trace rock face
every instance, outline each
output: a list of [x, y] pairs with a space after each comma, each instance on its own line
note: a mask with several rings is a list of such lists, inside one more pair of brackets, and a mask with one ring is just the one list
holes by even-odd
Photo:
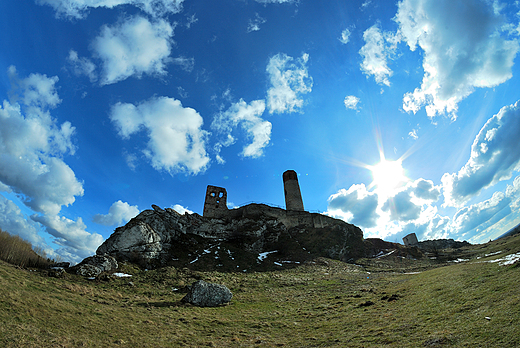
[[417, 246], [421, 249], [428, 251], [433, 251], [445, 249], [456, 249], [472, 245], [466, 241], [456, 241], [452, 239], [440, 239], [438, 240], [429, 240], [418, 242]]
[[289, 211], [260, 204], [250, 204], [227, 212], [217, 218], [204, 217], [195, 213], [182, 215], [170, 208], [162, 209], [156, 207], [152, 210], [143, 211], [124, 226], [118, 228], [97, 250], [97, 255], [110, 255], [120, 261], [131, 261], [149, 268], [165, 266], [185, 267], [202, 270], [221, 270], [225, 271], [262, 270], [273, 269], [299, 263], [312, 258], [321, 256], [346, 261], [364, 255], [363, 234], [358, 227], [324, 215], [302, 211]]
[[214, 307], [225, 304], [231, 301], [233, 295], [229, 289], [224, 285], [212, 283], [208, 283], [202, 280], [198, 280], [189, 287], [188, 294], [181, 301], [189, 303], [201, 307]]
[[114, 270], [118, 268], [118, 264], [115, 258], [110, 256], [104, 255], [96, 255], [87, 258], [77, 265], [72, 268], [76, 274], [87, 277], [96, 277], [103, 272], [108, 272]]

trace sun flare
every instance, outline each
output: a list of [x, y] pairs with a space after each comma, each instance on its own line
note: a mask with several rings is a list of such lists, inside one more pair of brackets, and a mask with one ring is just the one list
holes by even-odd
[[379, 163], [373, 166], [369, 166], [368, 169], [370, 169], [372, 173], [373, 179], [372, 185], [377, 187], [377, 191], [381, 194], [385, 195], [389, 195], [393, 191], [407, 182], [408, 178], [405, 176], [404, 171], [401, 160], [393, 161], [389, 161], [382, 159]]

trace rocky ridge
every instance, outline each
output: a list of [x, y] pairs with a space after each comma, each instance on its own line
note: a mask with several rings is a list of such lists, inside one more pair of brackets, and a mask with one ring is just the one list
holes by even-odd
[[269, 270], [292, 266], [317, 257], [325, 257], [345, 261], [349, 261], [364, 255], [363, 233], [358, 227], [328, 216], [302, 211], [290, 211], [261, 204], [250, 204], [230, 211], [218, 218], [208, 218], [195, 213], [182, 215], [170, 208], [163, 209], [153, 204], [153, 210], [146, 210], [115, 231], [97, 250], [97, 255], [109, 255], [120, 261], [131, 261], [144, 267], [153, 268], [166, 266], [185, 267], [197, 270], [217, 270], [228, 271]]

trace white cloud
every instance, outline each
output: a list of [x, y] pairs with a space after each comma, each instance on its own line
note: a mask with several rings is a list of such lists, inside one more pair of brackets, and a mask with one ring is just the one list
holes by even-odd
[[195, 64], [195, 62], [194, 58], [178, 57], [172, 59], [172, 63], [177, 65], [181, 67], [181, 69], [187, 72], [192, 72], [194, 68]]
[[24, 199], [25, 204], [36, 211], [54, 215], [60, 211], [62, 205], [70, 205], [75, 201], [75, 197], [83, 194], [82, 184], [77, 180], [73, 171], [61, 158], [65, 154], [74, 152], [71, 138], [76, 129], [68, 122], [58, 125], [47, 109], [56, 107], [60, 101], [54, 84], [59, 80], [55, 77], [49, 78], [45, 75], [33, 74], [24, 79], [19, 79], [16, 74], [16, 69], [12, 66], [9, 70], [9, 76], [15, 86], [11, 103], [5, 100], [0, 108], [0, 181]]
[[365, 42], [365, 44], [359, 52], [363, 59], [361, 66], [361, 70], [368, 76], [366, 77], [373, 75], [377, 83], [390, 86], [389, 76], [390, 78], [393, 73], [389, 67], [387, 61], [395, 52], [398, 36], [386, 32], [384, 33], [380, 30], [378, 23], [365, 31], [363, 35]]
[[514, 179], [512, 185], [508, 185], [506, 189], [506, 196], [512, 201], [511, 206], [511, 208], [518, 212], [518, 208], [520, 208], [520, 176], [519, 176]]
[[460, 206], [479, 193], [483, 189], [491, 186], [502, 180], [506, 180], [511, 178], [513, 171], [520, 169], [520, 150], [518, 139], [520, 132], [520, 100], [513, 105], [505, 106], [499, 112], [487, 121], [475, 139], [472, 145], [470, 159], [458, 173], [444, 174], [442, 180], [444, 189], [445, 205], [450, 206]]
[[434, 202], [438, 200], [440, 196], [440, 187], [434, 185], [432, 181], [420, 178], [414, 182], [410, 185], [411, 191], [416, 198], [423, 201], [429, 201]]
[[354, 96], [350, 95], [352, 96], [346, 96], [344, 100], [344, 104], [346, 108], [347, 109], [358, 110], [357, 106], [360, 101], [360, 100], [358, 97]]
[[104, 239], [100, 234], [86, 232], [86, 226], [80, 217], [77, 221], [70, 220], [64, 217], [56, 216], [46, 216], [32, 215], [31, 219], [42, 224], [46, 229], [47, 232], [54, 237], [54, 243], [61, 246], [63, 250], [59, 249], [56, 251], [59, 255], [61, 251], [63, 253], [76, 262], [95, 253], [96, 249], [103, 243]]
[[97, 77], [96, 68], [95, 64], [87, 58], [79, 57], [77, 52], [73, 50], [70, 50], [67, 59], [71, 66], [75, 75], [78, 76], [84, 75], [88, 77], [91, 82], [97, 81]]
[[65, 17], [79, 19], [85, 18], [88, 14], [89, 8], [113, 8], [117, 6], [126, 4], [135, 6], [139, 8], [143, 11], [153, 16], [162, 16], [162, 15], [178, 13], [182, 10], [182, 4], [184, 0], [35, 0], [38, 4], [51, 6], [55, 10], [58, 17]]
[[109, 210], [108, 214], [96, 214], [93, 218], [93, 222], [103, 225], [107, 226], [125, 224], [134, 217], [139, 214], [139, 210], [137, 206], [130, 206], [127, 202], [123, 202], [119, 200], [113, 203]]
[[155, 97], [136, 105], [125, 103], [118, 103], [112, 106], [110, 117], [115, 124], [120, 136], [125, 139], [142, 130], [146, 130], [149, 140], [146, 149], [142, 151], [151, 161], [154, 168], [158, 170], [166, 170], [171, 173], [186, 171], [193, 174], [197, 174], [205, 170], [209, 161], [205, 148], [207, 132], [201, 129], [204, 120], [193, 108], [184, 108], [179, 100], [166, 97]]
[[173, 209], [179, 213], [179, 214], [184, 215], [185, 213], [192, 214], [194, 212], [178, 204], [176, 204], [171, 208]]
[[347, 44], [349, 42], [351, 34], [351, 30], [348, 28], [347, 28], [343, 30], [339, 39], [340, 42], [344, 44]]
[[247, 30], [248, 33], [255, 31], [259, 31], [262, 24], [266, 23], [266, 19], [261, 17], [257, 12], [255, 15], [255, 19], [249, 19]]
[[440, 187], [435, 186], [432, 181], [423, 179], [422, 178], [406, 185], [405, 188], [383, 203], [381, 209], [386, 212], [390, 212], [390, 220], [398, 220], [402, 222], [405, 222], [419, 219], [421, 215], [430, 205], [438, 200], [440, 196]]
[[313, 79], [308, 76], [308, 71], [306, 65], [310, 56], [304, 52], [301, 58], [297, 59], [295, 63], [291, 63], [294, 59], [284, 54], [278, 54], [271, 57], [267, 66], [267, 71], [272, 87], [268, 89], [267, 96], [267, 105], [271, 114], [273, 113], [298, 112], [302, 107], [304, 102], [300, 95], [312, 92]]
[[364, 184], [358, 184], [356, 185], [352, 185], [348, 190], [342, 189], [335, 194], [331, 195], [328, 200], [328, 210], [327, 214], [344, 220], [355, 225], [369, 228], [377, 225], [377, 220], [379, 216], [376, 211], [378, 204], [378, 195], [372, 192], [368, 192]]
[[187, 21], [186, 26], [188, 29], [191, 28], [192, 25], [198, 22], [198, 19], [195, 14], [190, 15], [192, 16], [187, 17]]
[[[227, 137], [225, 141], [220, 143], [223, 146], [229, 146], [235, 142], [235, 138], [231, 134], [232, 130], [239, 125], [247, 132], [249, 138], [252, 138], [252, 143], [244, 147], [241, 156], [254, 158], [259, 157], [263, 154], [263, 148], [269, 144], [272, 126], [270, 122], [263, 120], [260, 116], [265, 112], [265, 100], [259, 100], [253, 101], [248, 105], [242, 98], [239, 102], [232, 104], [229, 109], [216, 115], [212, 123], [211, 127], [221, 133], [225, 133]], [[220, 158], [219, 163], [223, 160]]]
[[10, 200], [1, 195], [0, 196], [0, 228], [4, 231], [8, 232], [11, 234], [20, 236], [23, 239], [31, 243], [31, 245], [36, 246], [45, 247], [45, 241], [38, 233], [40, 230], [40, 226], [35, 222], [25, 217], [18, 206]]
[[[63, 205], [70, 205], [75, 201], [75, 197], [83, 195], [83, 187], [70, 167], [61, 158], [68, 153], [73, 154], [75, 150], [71, 138], [75, 130], [68, 121], [60, 125], [50, 115], [49, 109], [57, 107], [61, 101], [56, 91], [57, 77], [49, 77], [39, 74], [32, 74], [22, 79], [18, 77], [14, 67], [10, 67], [8, 73], [13, 86], [11, 103], [5, 100], [0, 108], [0, 176], [1, 188], [13, 193], [28, 207], [44, 215], [33, 214], [30, 221], [23, 215], [19, 207], [11, 201], [1, 197], [0, 202], [0, 226], [26, 239], [34, 245], [44, 248], [49, 257], [60, 255], [75, 262], [92, 253], [103, 240], [100, 235], [87, 233], [81, 219], [76, 222], [58, 216]], [[37, 234], [41, 231], [38, 223], [42, 224], [48, 232], [56, 238], [56, 243], [63, 247], [55, 251], [45, 243], [42, 237]]]
[[[135, 76], [139, 78], [144, 74], [153, 75], [166, 75], [166, 64], [171, 61], [170, 57], [172, 42], [173, 28], [166, 20], [159, 20], [153, 23], [144, 17], [136, 16], [127, 19], [111, 27], [104, 25], [101, 29], [101, 34], [92, 42], [91, 47], [94, 52], [94, 56], [102, 61], [101, 85], [119, 82], [131, 76]], [[183, 66], [190, 67], [190, 60], [185, 58], [177, 58], [174, 62]]]
[[408, 133], [409, 137], [410, 137], [415, 140], [417, 140], [419, 136], [417, 134], [417, 130], [415, 129], [411, 129], [413, 130]]
[[455, 118], [459, 102], [472, 93], [475, 88], [496, 86], [508, 80], [512, 75], [511, 68], [519, 47], [517, 40], [507, 40], [499, 36], [503, 26], [503, 18], [494, 11], [491, 1], [472, 1], [462, 4], [449, 0], [403, 0], [398, 5], [398, 10], [395, 20], [399, 25], [399, 32], [413, 52], [418, 45], [424, 52], [423, 62], [424, 74], [421, 86], [410, 93], [405, 94], [403, 101], [403, 110], [415, 113], [424, 106], [429, 117], [447, 113]]
[[57, 93], [55, 85], [59, 80], [57, 76], [49, 77], [43, 74], [31, 74], [27, 77], [23, 79], [19, 79], [15, 66], [10, 66], [7, 73], [12, 86], [11, 94], [13, 95], [11, 102], [19, 102], [30, 113], [38, 114], [43, 112], [48, 109], [57, 107], [61, 100]]
[[[450, 224], [450, 229], [453, 235], [461, 235], [485, 223], [502, 210], [509, 207], [511, 200], [502, 192], [495, 192], [491, 198], [468, 207], [464, 207], [457, 211]], [[508, 209], [507, 213], [509, 214], [512, 210]]]
[[326, 214], [354, 224], [364, 228], [365, 237], [376, 237], [399, 242], [406, 234], [414, 232], [420, 237], [425, 236], [446, 236], [449, 218], [438, 216], [437, 209], [433, 204], [440, 198], [440, 186], [435, 186], [431, 180], [419, 179], [404, 186], [389, 198], [375, 191], [369, 192], [363, 184], [353, 185], [347, 190], [342, 189], [329, 197], [328, 210]]
[[382, 207], [382, 211], [390, 212], [390, 220], [408, 221], [418, 219], [421, 211], [421, 207], [412, 202], [412, 197], [408, 191], [403, 191], [398, 193], [394, 196], [387, 200]]

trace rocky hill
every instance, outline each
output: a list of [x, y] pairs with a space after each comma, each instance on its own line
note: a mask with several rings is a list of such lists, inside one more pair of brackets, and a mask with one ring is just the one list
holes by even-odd
[[152, 210], [143, 211], [124, 226], [118, 228], [97, 250], [97, 255], [111, 255], [119, 261], [129, 261], [148, 268], [154, 268], [166, 266], [187, 267], [197, 270], [245, 271], [278, 269], [299, 264], [307, 260], [319, 257], [325, 257], [345, 261], [353, 260], [364, 255], [363, 232], [358, 227], [324, 215], [302, 211], [290, 211], [261, 204], [250, 204], [239, 208], [227, 211], [217, 218], [205, 217], [195, 213], [182, 215], [170, 208], [162, 209], [154, 205]]

